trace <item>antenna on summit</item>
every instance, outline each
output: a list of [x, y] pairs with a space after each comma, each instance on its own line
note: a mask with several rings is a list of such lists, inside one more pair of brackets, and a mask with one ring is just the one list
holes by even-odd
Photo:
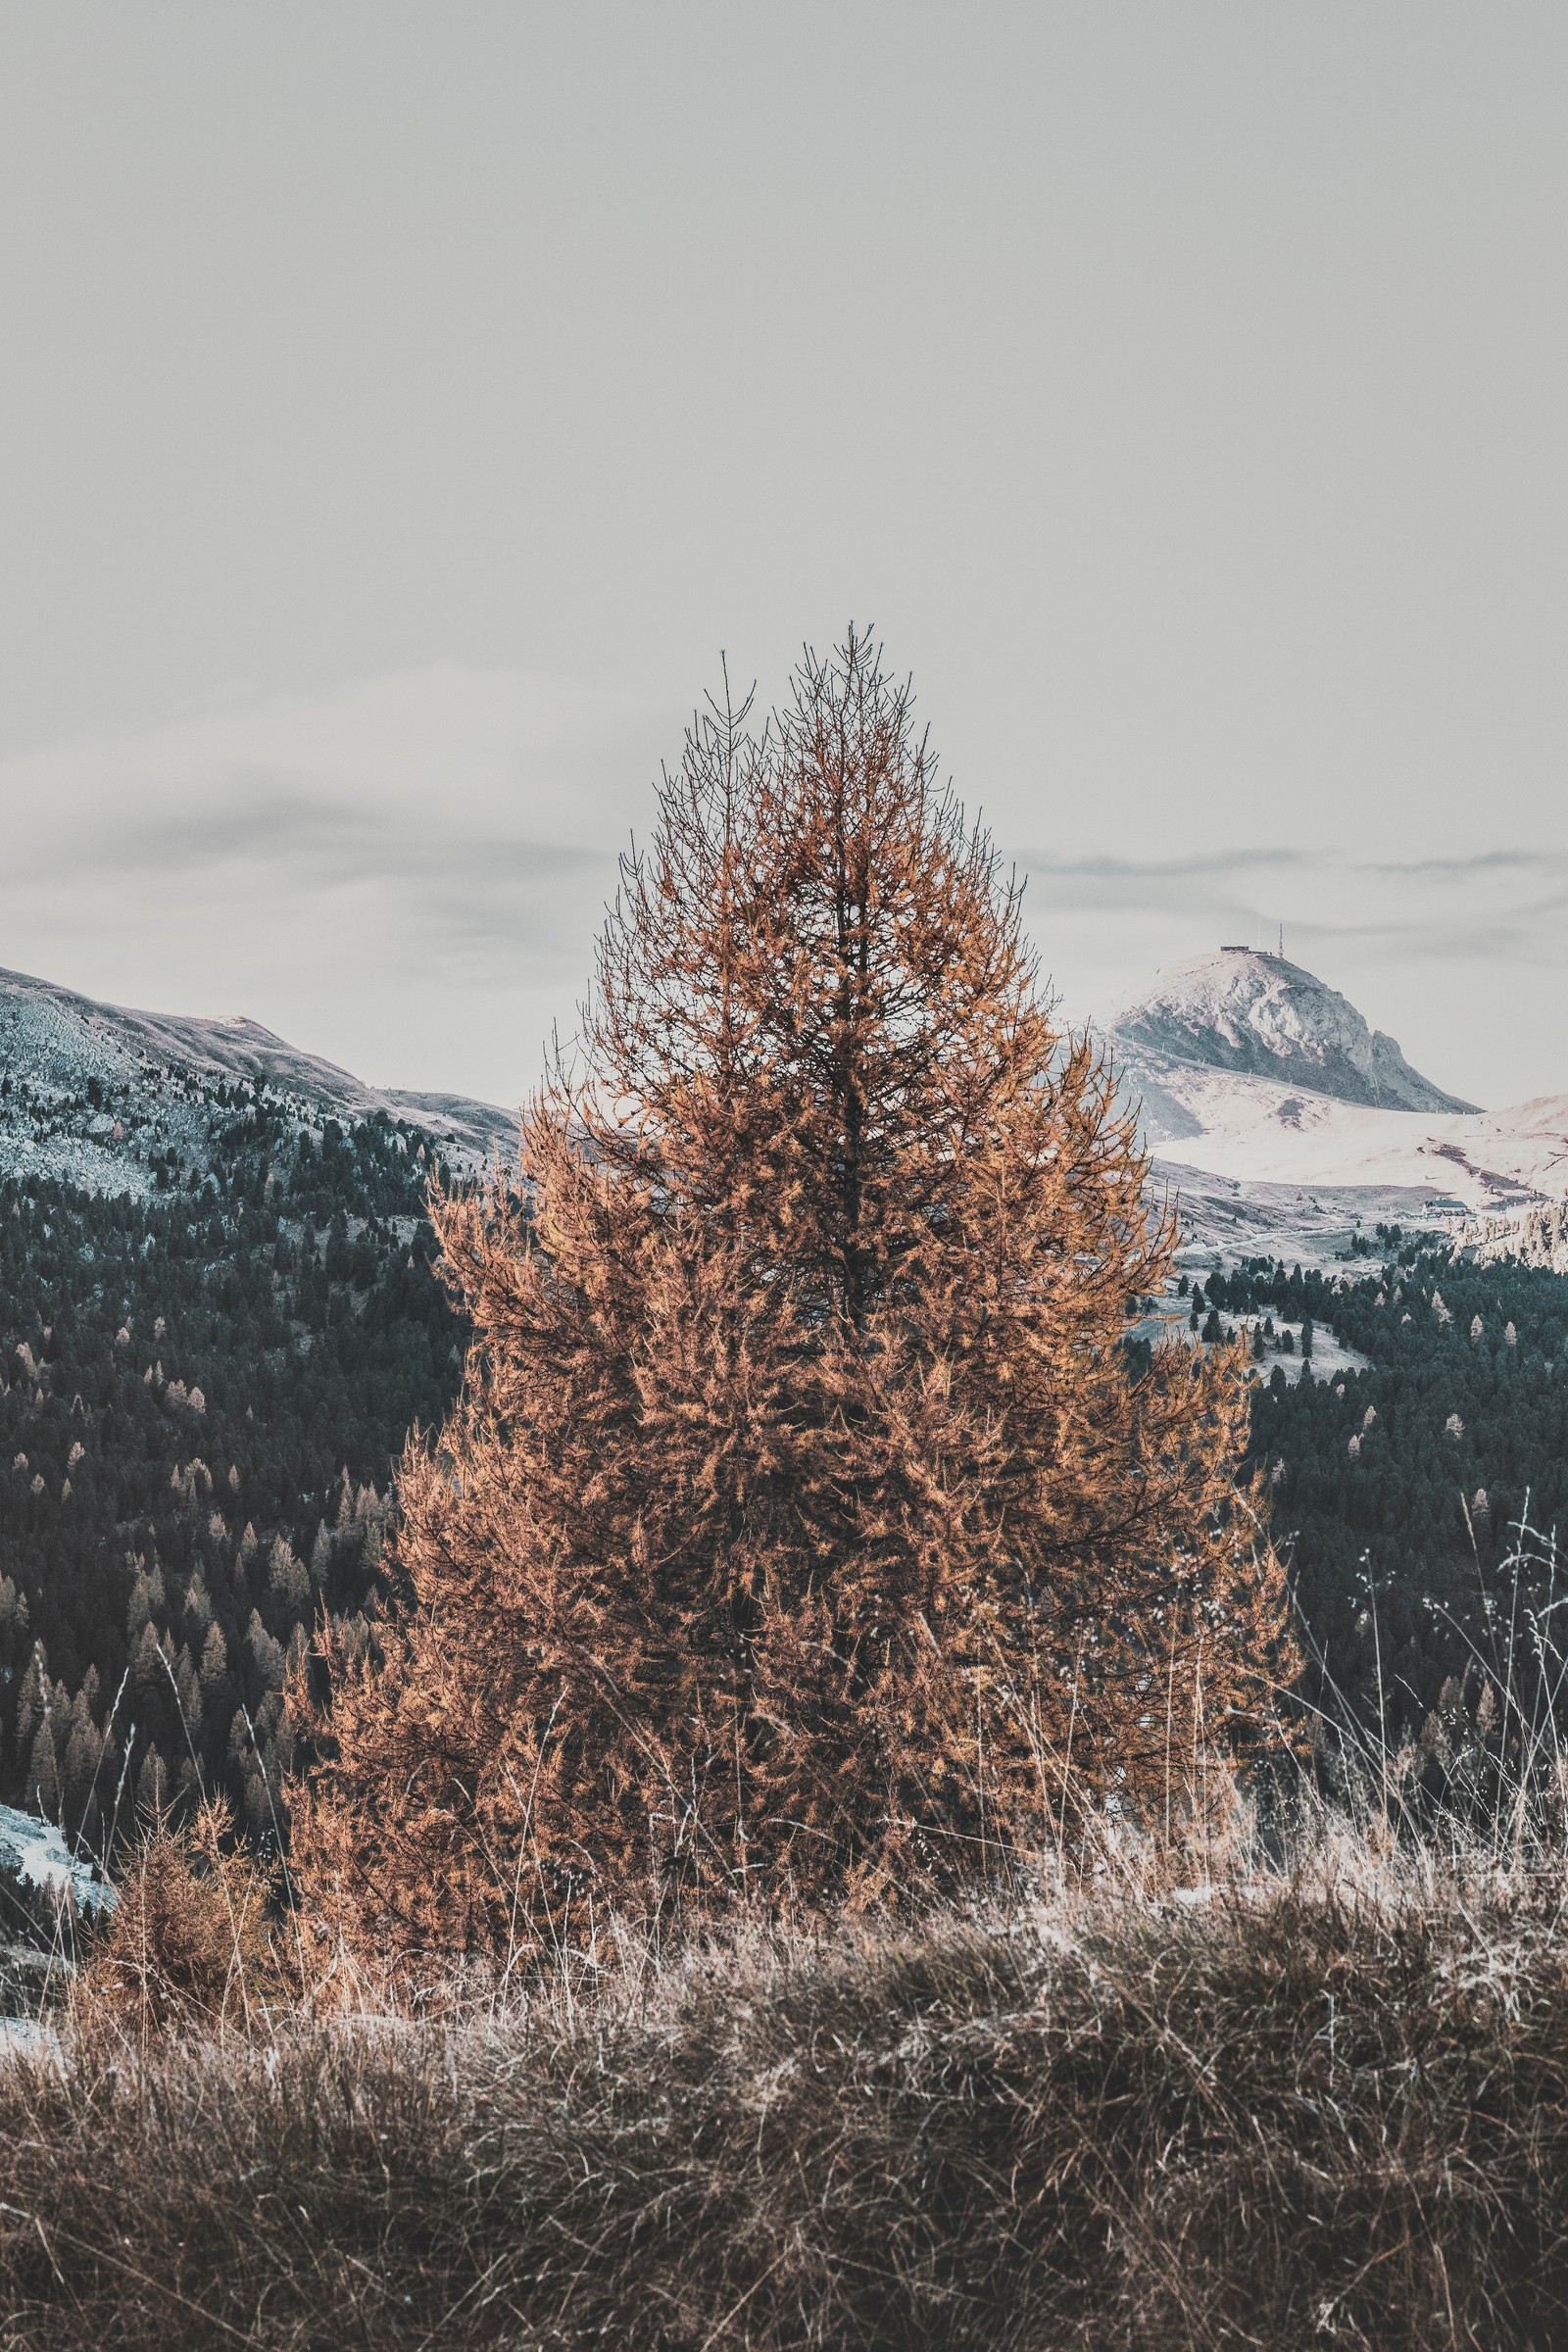
[[1279, 927], [1279, 940], [1278, 951], [1279, 958], [1283, 961], [1283, 924], [1281, 920]]

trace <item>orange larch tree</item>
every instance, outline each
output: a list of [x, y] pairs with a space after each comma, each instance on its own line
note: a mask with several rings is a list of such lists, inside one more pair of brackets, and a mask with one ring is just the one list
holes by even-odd
[[323, 1641], [331, 1697], [316, 1717], [318, 1767], [295, 1800], [300, 1872], [344, 1920], [400, 1945], [523, 1943], [583, 1929], [594, 1907], [748, 1891], [776, 1903], [891, 1900], [910, 1886], [995, 1872], [1107, 1807], [1166, 1826], [1191, 1803], [1192, 1771], [1258, 1735], [1289, 1658], [1281, 1572], [1237, 1477], [1248, 1409], [1240, 1355], [1162, 1346], [1141, 1371], [1124, 1347], [1130, 1301], [1163, 1284], [1177, 1239], [1102, 1058], [1055, 1021], [993, 844], [938, 779], [908, 697], [855, 633], [830, 662], [808, 656], [773, 720], [711, 705], [660, 787], [652, 846], [625, 858], [573, 1069], [559, 1065], [523, 1115], [521, 1176], [436, 1202], [446, 1275], [474, 1331], [464, 1395], [442, 1433], [405, 1457], [393, 1568], [401, 1593], [371, 1657]]

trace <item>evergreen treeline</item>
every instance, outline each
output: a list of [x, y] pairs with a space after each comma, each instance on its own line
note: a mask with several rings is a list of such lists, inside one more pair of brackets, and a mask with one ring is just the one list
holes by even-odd
[[122, 1822], [195, 1779], [227, 1792], [254, 1836], [268, 1838], [289, 1742], [282, 1691], [287, 1651], [325, 1606], [352, 1640], [374, 1599], [390, 1472], [411, 1423], [439, 1424], [459, 1380], [465, 1336], [430, 1269], [433, 1246], [423, 1203], [435, 1147], [416, 1130], [379, 1114], [352, 1128], [302, 1129], [297, 1105], [220, 1087], [200, 1160], [155, 1153], [151, 1199], [102, 1198], [40, 1176], [0, 1182], [0, 1793], [49, 1814], [96, 1846], [120, 1806]]
[[1202, 1282], [1200, 1302], [1206, 1318], [1245, 1315], [1329, 1328], [1343, 1344], [1370, 1359], [1368, 1368], [1316, 1377], [1309, 1358], [1298, 1385], [1291, 1387], [1264, 1338], [1252, 1412], [1251, 1456], [1272, 1481], [1275, 1541], [1291, 1554], [1294, 1587], [1310, 1639], [1318, 1686], [1328, 1679], [1375, 1723], [1380, 1706], [1390, 1739], [1418, 1739], [1481, 1661], [1502, 1681], [1529, 1684], [1551, 1638], [1549, 1544], [1517, 1579], [1509, 1557], [1524, 1514], [1545, 1538], [1568, 1517], [1568, 1280], [1542, 1267], [1465, 1264], [1410, 1242], [1371, 1275], [1329, 1277], [1261, 1260]]

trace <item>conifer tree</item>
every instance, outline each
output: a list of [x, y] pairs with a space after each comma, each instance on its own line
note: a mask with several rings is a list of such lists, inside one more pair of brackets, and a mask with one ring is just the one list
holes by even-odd
[[298, 1866], [346, 1920], [398, 1942], [505, 1940], [583, 1926], [595, 1900], [755, 1890], [775, 1901], [891, 1900], [909, 1883], [990, 1871], [1108, 1804], [1167, 1823], [1186, 1801], [1190, 1769], [1258, 1725], [1286, 1657], [1279, 1570], [1234, 1479], [1248, 1420], [1241, 1350], [1162, 1347], [1140, 1372], [1123, 1346], [1130, 1302], [1162, 1287], [1176, 1241], [1103, 1060], [1055, 1021], [993, 844], [939, 780], [905, 689], [854, 633], [830, 662], [807, 656], [783, 712], [754, 731], [749, 709], [711, 704], [661, 784], [652, 844], [625, 858], [573, 1068], [561, 1063], [523, 1115], [521, 1177], [437, 1201], [445, 1275], [474, 1330], [463, 1397], [436, 1443], [406, 1454], [390, 1578], [401, 1597], [371, 1657], [323, 1642], [331, 1702], [317, 1719], [318, 1774], [295, 1797]]

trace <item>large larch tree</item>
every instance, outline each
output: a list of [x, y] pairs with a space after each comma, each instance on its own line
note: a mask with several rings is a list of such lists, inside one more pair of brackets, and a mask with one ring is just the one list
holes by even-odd
[[652, 844], [625, 858], [573, 1063], [562, 1059], [523, 1116], [519, 1174], [437, 1201], [446, 1276], [474, 1332], [464, 1393], [445, 1429], [404, 1459], [391, 1607], [372, 1654], [326, 1641], [314, 1781], [296, 1792], [297, 1865], [340, 1919], [397, 1945], [510, 1945], [583, 1932], [603, 1907], [747, 1892], [778, 1904], [895, 1899], [910, 1886], [998, 1872], [1110, 1809], [1169, 1827], [1209, 1766], [1260, 1730], [1288, 1655], [1280, 1571], [1236, 1475], [1249, 1412], [1240, 1357], [1163, 1346], [1142, 1366], [1124, 1345], [1132, 1302], [1163, 1284], [1177, 1239], [1102, 1057], [1056, 1022], [994, 845], [939, 780], [905, 689], [854, 633], [830, 662], [807, 656], [782, 713], [754, 728], [749, 710], [711, 704], [660, 786]]

